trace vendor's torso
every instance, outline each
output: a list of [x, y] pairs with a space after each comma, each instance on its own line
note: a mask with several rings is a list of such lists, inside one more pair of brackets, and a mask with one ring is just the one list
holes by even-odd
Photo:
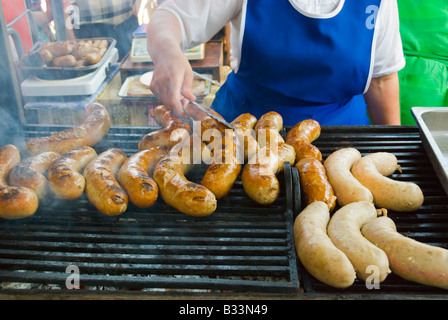
[[240, 66], [235, 77], [236, 82], [244, 86], [246, 91], [256, 92], [263, 101], [295, 106], [317, 106], [340, 102], [365, 92], [370, 80], [374, 34], [374, 22], [381, 0], [341, 0], [331, 12], [320, 15], [306, 13], [294, 2], [299, 0], [247, 0]]

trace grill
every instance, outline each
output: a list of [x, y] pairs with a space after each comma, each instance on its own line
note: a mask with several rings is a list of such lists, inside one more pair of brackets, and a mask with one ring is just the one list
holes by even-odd
[[[423, 205], [417, 212], [403, 213], [388, 211], [388, 216], [393, 219], [397, 226], [397, 230], [403, 234], [422, 242], [448, 249], [448, 200], [429, 160], [420, 139], [418, 128], [414, 126], [386, 127], [380, 126], [355, 127], [323, 126], [320, 138], [313, 143], [321, 150], [324, 160], [337, 149], [348, 147], [353, 147], [359, 150], [363, 155], [374, 152], [391, 152], [396, 156], [402, 168], [402, 174], [396, 173], [391, 176], [397, 180], [413, 182], [419, 184], [426, 198]], [[358, 280], [347, 290], [336, 290], [317, 281], [300, 266], [300, 277], [305, 294], [327, 293], [362, 294], [372, 294], [376, 296], [380, 294], [447, 294], [446, 290], [439, 289], [421, 285], [407, 281], [393, 274], [389, 275], [384, 282], [380, 284], [380, 290], [367, 289], [364, 283]], [[296, 202], [297, 209], [300, 204]]]
[[[19, 221], [0, 221], [0, 281], [4, 290], [15, 290], [14, 283], [28, 284], [25, 289], [65, 288], [65, 281], [71, 274], [66, 273], [67, 266], [75, 265], [79, 268], [81, 285], [85, 293], [97, 291], [147, 291], [220, 292], [224, 291], [241, 292], [295, 292], [299, 288], [297, 268], [292, 238], [292, 198], [291, 169], [288, 165], [280, 180], [283, 184], [282, 193], [273, 205], [266, 207], [258, 205], [247, 197], [239, 180], [228, 196], [218, 202], [218, 210], [209, 217], [197, 218], [187, 216], [166, 205], [161, 199], [151, 209], [141, 209], [130, 205], [127, 211], [119, 217], [107, 217], [98, 212], [85, 197], [75, 201], [61, 201], [51, 198], [40, 204], [39, 210], [33, 217]], [[130, 156], [137, 151], [138, 143], [149, 128], [117, 128], [111, 129], [106, 137], [95, 148], [98, 153], [112, 147], [120, 148]], [[25, 138], [49, 135], [66, 127], [27, 127]], [[206, 168], [199, 165], [188, 176], [190, 180], [199, 182]]]
[[[370, 290], [358, 279], [352, 287], [342, 290], [336, 290], [321, 283], [308, 274], [296, 257], [292, 229], [294, 219], [304, 205], [301, 201], [297, 170], [287, 165], [281, 177], [282, 191], [279, 199], [271, 206], [260, 206], [248, 198], [238, 180], [228, 197], [220, 200], [216, 212], [206, 218], [193, 218], [180, 213], [169, 207], [160, 199], [154, 207], [144, 210], [130, 205], [127, 212], [118, 217], [104, 217], [84, 198], [71, 202], [49, 199], [40, 205], [40, 209], [33, 217], [19, 221], [0, 221], [0, 294], [47, 293], [62, 290], [44, 290], [53, 288], [64, 289], [68, 274], [65, 269], [72, 264], [79, 267], [82, 290], [76, 290], [76, 294], [86, 295], [104, 292], [113, 295], [126, 293], [151, 296], [160, 292], [209, 294], [241, 293], [265, 296], [301, 298], [321, 296], [331, 297], [358, 296], [378, 298], [391, 293], [398, 296], [445, 296], [446, 291], [409, 282], [391, 274], [381, 285], [379, 290]], [[395, 179], [416, 182], [425, 193], [425, 204], [415, 213], [388, 213], [396, 223], [399, 231], [419, 241], [448, 248], [448, 199], [436, 176], [422, 145], [417, 127], [409, 126], [393, 127], [371, 126], [367, 127], [323, 126], [321, 136], [314, 143], [322, 152], [324, 159], [335, 150], [344, 147], [355, 147], [363, 154], [379, 151], [391, 152], [396, 155], [403, 170], [402, 174], [393, 174]], [[136, 127], [113, 127], [105, 138], [95, 148], [99, 153], [111, 147], [120, 148], [129, 155], [136, 152], [138, 142], [149, 129]], [[47, 135], [67, 127], [26, 126], [25, 138]], [[199, 181], [205, 169], [198, 165], [189, 175], [190, 180]], [[75, 293], [70, 290], [64, 290], [68, 294]]]

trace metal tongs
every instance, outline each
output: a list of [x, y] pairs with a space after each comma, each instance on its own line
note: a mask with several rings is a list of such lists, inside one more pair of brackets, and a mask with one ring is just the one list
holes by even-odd
[[203, 79], [204, 80], [211, 82], [211, 83], [220, 87], [223, 85], [219, 82], [209, 77], [194, 71], [193, 70], [193, 74], [198, 77]]
[[[215, 114], [209, 110], [210, 109], [192, 100], [185, 98], [186, 99], [192, 104], [212, 118], [225, 126], [230, 129], [235, 130], [235, 127], [226, 121], [222, 118], [219, 117]], [[192, 118], [188, 112], [185, 108], [183, 104], [182, 105], [183, 110], [187, 115], [188, 117], [192, 119]]]

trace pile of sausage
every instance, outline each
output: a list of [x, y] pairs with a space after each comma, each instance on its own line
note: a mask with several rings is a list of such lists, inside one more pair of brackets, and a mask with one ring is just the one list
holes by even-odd
[[20, 150], [14, 145], [7, 145], [0, 148], [0, 217], [7, 219], [19, 219], [29, 217], [37, 211], [40, 200], [46, 196], [49, 190], [60, 198], [70, 200], [77, 199], [84, 193], [86, 180], [80, 172], [82, 168], [95, 159], [97, 155], [92, 147], [103, 139], [110, 129], [110, 117], [106, 109], [101, 104], [93, 103], [86, 108], [84, 121], [80, 126], [71, 128], [45, 137], [34, 138], [26, 141], [26, 149], [29, 156], [22, 160]]
[[91, 40], [87, 39], [85, 40], [52, 42], [50, 42], [43, 44], [39, 51], [43, 64], [48, 67], [82, 67], [99, 63], [104, 55], [107, 51], [109, 46], [109, 41], [105, 39]]
[[[37, 212], [39, 200], [44, 198], [48, 192], [61, 199], [74, 200], [85, 194], [90, 202], [102, 213], [109, 216], [116, 216], [126, 212], [129, 202], [141, 208], [148, 208], [154, 205], [160, 195], [167, 204], [185, 214], [200, 217], [210, 215], [216, 210], [218, 199], [227, 196], [240, 174], [245, 191], [253, 200], [265, 205], [273, 203], [280, 195], [280, 184], [276, 176], [283, 170], [285, 162], [295, 162], [295, 149], [285, 142], [280, 133], [283, 128], [283, 119], [277, 112], [270, 112], [257, 119], [249, 114], [243, 114], [233, 121], [236, 130], [230, 130], [208, 115], [193, 106], [187, 107], [189, 115], [200, 124], [196, 129], [188, 119], [176, 116], [163, 105], [151, 110], [151, 115], [162, 128], [144, 135], [138, 145], [138, 151], [129, 157], [119, 148], [111, 148], [98, 155], [93, 147], [104, 138], [110, 128], [110, 116], [102, 105], [95, 103], [86, 108], [84, 121], [81, 125], [44, 137], [33, 138], [26, 141], [26, 149], [31, 155], [22, 160], [18, 148], [10, 144], [0, 149], [0, 217], [10, 219], [26, 218]], [[199, 163], [209, 164], [200, 184], [190, 181], [185, 176], [198, 162], [193, 159], [199, 155]], [[254, 132], [269, 132], [263, 141], [252, 132]], [[238, 156], [242, 144], [242, 159]]]
[[[336, 288], [346, 288], [352, 286], [357, 278], [371, 285], [379, 285], [392, 272], [404, 279], [425, 285], [448, 289], [448, 250], [416, 241], [399, 233], [394, 222], [387, 214], [389, 209], [401, 214], [417, 210], [423, 204], [424, 196], [419, 186], [414, 183], [394, 180], [390, 176], [401, 169], [394, 155], [386, 152], [371, 153], [363, 156], [356, 148], [343, 148], [335, 151], [322, 162], [321, 155], [310, 143], [319, 137], [317, 133], [309, 140], [305, 141], [306, 149], [314, 151], [307, 155], [308, 161], [300, 160], [297, 164], [303, 189], [308, 200], [306, 207], [299, 213], [294, 222], [294, 233], [296, 252], [302, 264], [310, 274], [323, 283]], [[309, 175], [314, 171], [314, 180]]]

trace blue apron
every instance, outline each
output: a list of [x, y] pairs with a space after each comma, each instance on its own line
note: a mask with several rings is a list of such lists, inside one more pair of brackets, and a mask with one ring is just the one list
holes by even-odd
[[332, 17], [321, 18], [311, 17], [300, 12], [287, 0], [247, 0], [247, 4], [240, 64], [238, 71], [229, 75], [225, 83], [217, 93], [212, 107], [229, 121], [244, 113], [250, 113], [258, 117], [269, 111], [278, 111], [283, 117], [285, 125], [291, 126], [305, 119], [314, 119], [323, 125], [369, 125], [369, 120], [363, 95], [370, 81], [374, 35], [374, 24], [372, 24], [372, 12], [368, 8], [379, 8], [381, 0], [346, 0], [339, 12]]

